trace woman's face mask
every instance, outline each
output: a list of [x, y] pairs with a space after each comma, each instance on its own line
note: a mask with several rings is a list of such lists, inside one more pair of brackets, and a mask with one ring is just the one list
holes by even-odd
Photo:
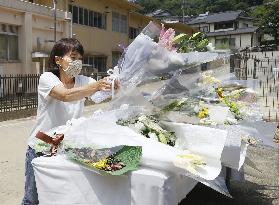
[[82, 66], [82, 59], [81, 61], [82, 56], [77, 52], [74, 51], [74, 52], [69, 53], [62, 57], [63, 58], [56, 57], [58, 58], [57, 65], [64, 71], [66, 75], [72, 78], [77, 77], [80, 72], [81, 72]]
[[70, 77], [77, 77], [80, 72], [81, 72], [82, 66], [82, 61], [80, 60], [76, 60], [69, 62], [68, 67], [65, 69], [63, 69], [66, 75], [68, 75]]

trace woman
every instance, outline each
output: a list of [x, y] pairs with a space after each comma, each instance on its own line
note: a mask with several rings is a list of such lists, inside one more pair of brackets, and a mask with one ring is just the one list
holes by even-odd
[[[37, 120], [28, 141], [28, 149], [27, 149], [25, 166], [26, 170], [25, 174], [26, 178], [25, 185], [25, 194], [22, 203], [24, 205], [39, 204], [33, 168], [31, 162], [36, 156], [34, 149], [35, 140], [35, 136], [39, 131], [43, 132], [55, 127], [65, 124], [69, 119], [81, 117], [83, 111], [85, 98], [101, 90], [111, 90], [111, 84], [104, 79], [96, 82], [95, 80], [89, 77], [78, 75], [82, 68], [82, 62], [81, 60], [84, 53], [83, 47], [78, 40], [71, 38], [65, 38], [58, 41], [53, 48], [50, 55], [49, 62], [50, 72], [43, 73], [40, 78], [38, 88], [38, 101]], [[116, 84], [116, 89], [118, 88], [118, 84]]]

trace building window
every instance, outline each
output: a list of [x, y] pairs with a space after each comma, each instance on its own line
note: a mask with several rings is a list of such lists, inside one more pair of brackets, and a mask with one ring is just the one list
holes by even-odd
[[215, 30], [228, 29], [233, 28], [233, 21], [229, 21], [231, 22], [224, 22], [216, 23], [214, 24], [214, 28]]
[[18, 27], [15, 26], [2, 24], [2, 25], [0, 29], [0, 60], [8, 61], [11, 60], [18, 60]]
[[221, 39], [216, 39], [215, 41], [215, 45], [216, 49], [229, 49], [229, 38], [223, 38]]
[[236, 45], [235, 42], [235, 38], [230, 38], [229, 43], [229, 45], [232, 50], [233, 47], [234, 49]]
[[106, 67], [107, 61], [107, 57], [105, 56], [95, 56], [93, 60], [94, 60], [94, 66], [98, 71], [99, 72], [106, 72], [107, 70], [107, 65]]
[[127, 33], [128, 24], [127, 17], [126, 15], [122, 15], [118, 13], [114, 12], [112, 14], [112, 31], [117, 32], [123, 33]]
[[200, 27], [200, 31], [202, 32], [206, 32], [205, 33], [209, 31], [208, 26], [202, 26], [204, 27]]
[[72, 8], [73, 22], [74, 23], [79, 23], [79, 11], [78, 7], [74, 6]]
[[93, 18], [94, 12], [93, 11], [89, 11], [89, 26], [93, 27], [94, 23], [93, 25]]
[[235, 48], [235, 38], [224, 38], [220, 39], [216, 39], [215, 42], [215, 47], [218, 49], [224, 49]]
[[97, 12], [87, 9], [84, 8], [71, 5], [69, 5], [69, 12], [71, 12], [73, 16], [73, 23], [77, 23], [78, 24], [83, 25], [100, 28], [102, 29], [106, 29], [106, 15], [102, 13]]
[[80, 8], [79, 6], [79, 24], [83, 25], [84, 23], [83, 18], [84, 20], [84, 12], [83, 8]]
[[88, 10], [86, 9], [84, 9], [84, 25], [88, 25], [87, 26], [89, 25], [88, 17], [89, 15], [88, 14]]
[[114, 67], [118, 65], [118, 62], [122, 54], [120, 53], [122, 52], [112, 52], [112, 66]]
[[105, 56], [88, 56], [83, 58], [83, 63], [89, 65], [93, 66], [92, 67], [97, 69], [99, 73], [100, 72], [106, 72], [107, 70], [107, 57]]
[[93, 27], [104, 28], [106, 27], [106, 16], [103, 14], [97, 12], [93, 12], [92, 17], [91, 15], [93, 26]]
[[134, 39], [139, 35], [140, 31], [140, 29], [138, 28], [129, 27], [129, 39]]
[[243, 23], [243, 28], [246, 28], [250, 26], [246, 23]]

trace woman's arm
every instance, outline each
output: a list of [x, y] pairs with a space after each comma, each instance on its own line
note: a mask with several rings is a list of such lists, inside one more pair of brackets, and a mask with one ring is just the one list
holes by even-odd
[[111, 89], [111, 85], [107, 82], [103, 80], [98, 81], [84, 86], [79, 87], [75, 87], [70, 89], [65, 88], [63, 84], [62, 86], [61, 84], [54, 87], [52, 89], [49, 94], [52, 97], [60, 101], [67, 102], [75, 101], [80, 100], [86, 97], [90, 96], [96, 92], [100, 90], [106, 91]]

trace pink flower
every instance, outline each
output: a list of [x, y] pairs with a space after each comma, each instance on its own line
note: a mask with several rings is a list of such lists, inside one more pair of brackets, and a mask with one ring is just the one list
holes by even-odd
[[173, 46], [173, 40], [175, 36], [175, 30], [171, 28], [170, 28], [166, 30], [165, 29], [164, 24], [162, 24], [162, 30], [161, 30], [158, 44], [168, 49], [169, 50], [176, 50]]

